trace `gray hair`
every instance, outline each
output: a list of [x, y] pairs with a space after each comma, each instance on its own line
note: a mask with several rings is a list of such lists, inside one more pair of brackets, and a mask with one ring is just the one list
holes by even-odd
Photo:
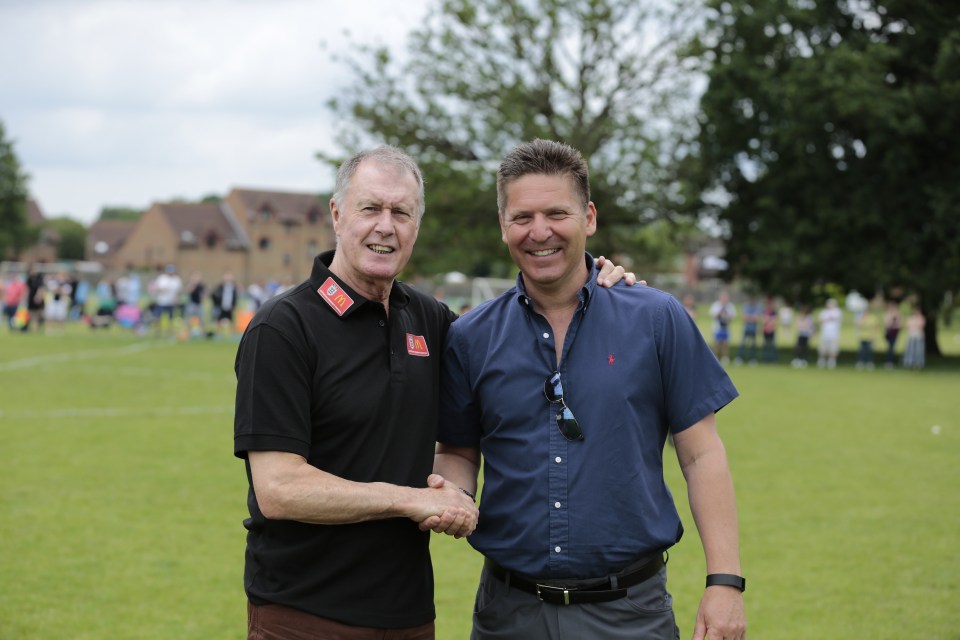
[[418, 187], [418, 219], [422, 217], [425, 210], [425, 204], [424, 183], [420, 168], [412, 157], [404, 151], [396, 147], [386, 145], [382, 145], [377, 147], [361, 151], [342, 163], [338, 170], [333, 198], [338, 207], [342, 207], [343, 199], [349, 189], [351, 181], [361, 163], [368, 159], [383, 164], [392, 166], [409, 171], [417, 181]]
[[515, 147], [505, 156], [497, 172], [497, 196], [498, 212], [503, 215], [506, 204], [506, 190], [510, 183], [524, 176], [532, 174], [559, 175], [568, 175], [573, 179], [575, 190], [584, 209], [590, 200], [589, 173], [587, 165], [579, 151], [568, 145], [558, 142], [539, 139]]

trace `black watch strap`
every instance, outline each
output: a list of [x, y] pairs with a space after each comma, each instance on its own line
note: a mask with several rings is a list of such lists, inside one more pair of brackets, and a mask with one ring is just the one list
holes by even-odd
[[742, 592], [745, 591], [746, 582], [744, 577], [733, 574], [709, 574], [706, 578], [706, 587], [718, 585], [729, 586], [735, 587]]

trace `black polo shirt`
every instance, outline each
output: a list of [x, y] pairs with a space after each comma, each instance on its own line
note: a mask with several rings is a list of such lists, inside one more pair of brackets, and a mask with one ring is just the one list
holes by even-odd
[[[237, 387], [235, 425], [235, 455], [244, 459], [248, 450], [295, 452], [320, 469], [349, 480], [424, 487], [432, 468], [437, 426], [440, 353], [448, 327], [456, 316], [443, 303], [398, 281], [389, 295], [389, 318], [381, 304], [366, 300], [328, 271], [333, 251], [317, 256], [310, 279], [267, 302], [254, 317], [241, 340], [236, 359]], [[421, 532], [412, 520], [398, 518], [346, 525], [320, 525], [265, 519], [259, 509], [251, 482], [248, 501], [245, 589], [254, 604], [277, 603], [354, 625], [388, 628], [418, 626], [434, 619], [432, 568], [428, 552], [429, 532]]]

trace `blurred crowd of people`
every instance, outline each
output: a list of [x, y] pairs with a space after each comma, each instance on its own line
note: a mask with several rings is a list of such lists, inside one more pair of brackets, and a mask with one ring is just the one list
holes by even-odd
[[[65, 271], [43, 273], [33, 264], [26, 274], [8, 274], [0, 279], [4, 318], [11, 331], [62, 333], [67, 322], [85, 322], [93, 329], [117, 326], [143, 334], [174, 336], [184, 339], [237, 336], [262, 303], [288, 287], [276, 282], [240, 287], [231, 271], [224, 272], [218, 283], [208, 285], [196, 271], [184, 281], [173, 264], [167, 265], [148, 278], [132, 268], [116, 279], [103, 278], [94, 284], [77, 274]], [[748, 297], [738, 310], [726, 290], [709, 307], [714, 353], [723, 364], [777, 363], [779, 356], [777, 336], [793, 343], [791, 366], [802, 369], [812, 363], [821, 368], [836, 368], [844, 314], [836, 300], [830, 297], [823, 308], [815, 310], [806, 304], [797, 310], [790, 304], [779, 303], [774, 296]], [[897, 301], [868, 301], [854, 294], [847, 299], [846, 310], [853, 315], [853, 325], [857, 334], [856, 369], [875, 369], [879, 350], [883, 367], [921, 369], [925, 367], [924, 316], [916, 305], [904, 316]], [[692, 294], [682, 300], [690, 315], [696, 319], [697, 309]], [[735, 322], [739, 332], [739, 343], [733, 348]], [[902, 341], [905, 345], [899, 359], [897, 348]]]
[[[756, 296], [748, 297], [738, 310], [727, 291], [722, 291], [709, 308], [714, 353], [723, 364], [748, 365], [777, 362], [779, 358], [777, 337], [793, 344], [791, 364], [794, 368], [804, 368], [814, 363], [821, 368], [831, 369], [836, 368], [840, 347], [844, 313], [836, 299], [831, 298], [818, 310], [806, 304], [796, 311], [791, 304], [779, 303], [774, 296], [766, 296], [762, 301]], [[855, 368], [862, 370], [873, 370], [877, 365], [879, 350], [884, 368], [893, 368], [898, 365], [897, 349], [901, 334], [906, 333], [905, 345], [899, 363], [904, 368], [923, 369], [925, 365], [925, 318], [918, 306], [913, 306], [910, 313], [904, 317], [900, 303], [893, 301], [869, 301], [857, 295], [850, 295], [845, 309], [852, 314], [857, 347]], [[692, 296], [685, 296], [684, 304], [691, 316], [696, 318], [696, 306]], [[735, 350], [731, 345], [735, 338], [733, 331], [735, 319], [739, 330], [739, 343]]]
[[233, 273], [226, 270], [218, 282], [208, 285], [198, 272], [192, 273], [185, 282], [173, 264], [169, 264], [147, 277], [132, 268], [116, 279], [105, 277], [94, 283], [75, 272], [61, 271], [44, 273], [35, 265], [31, 265], [25, 274], [11, 273], [0, 279], [4, 319], [10, 331], [25, 332], [35, 331], [51, 334], [63, 333], [68, 322], [84, 322], [94, 329], [105, 329], [115, 325], [142, 335], [148, 334], [185, 339], [233, 337], [242, 331], [244, 325], [263, 302], [286, 288], [274, 281], [262, 286], [253, 282], [244, 289], [237, 283]]

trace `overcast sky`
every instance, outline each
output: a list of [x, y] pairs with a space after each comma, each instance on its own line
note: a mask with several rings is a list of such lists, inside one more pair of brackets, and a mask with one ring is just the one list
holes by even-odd
[[403, 49], [407, 34], [420, 23], [430, 0], [48, 0], [0, 0], [0, 120], [29, 179], [30, 191], [48, 217], [68, 215], [89, 224], [104, 206], [148, 207], [152, 202], [225, 193], [237, 186], [314, 192], [331, 188], [333, 175], [313, 157], [318, 150], [334, 151], [335, 121], [325, 104], [329, 97], [352, 84], [344, 66], [331, 62], [332, 53], [353, 39]]

